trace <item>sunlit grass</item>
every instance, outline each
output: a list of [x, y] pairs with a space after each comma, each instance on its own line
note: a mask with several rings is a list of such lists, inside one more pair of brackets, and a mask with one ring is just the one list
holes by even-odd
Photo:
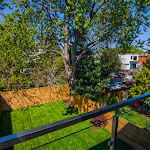
[[[27, 150], [32, 149], [39, 146], [38, 150], [92, 150], [100, 149], [103, 150], [109, 150], [108, 141], [110, 139], [111, 135], [108, 131], [103, 128], [94, 132], [89, 126], [91, 126], [90, 120], [85, 121], [68, 127], [51, 133], [45, 135], [16, 145], [9, 149], [20, 150]], [[3, 136], [19, 132], [40, 126], [57, 121], [77, 115], [76, 113], [71, 114], [66, 114], [66, 108], [68, 107], [63, 104], [64, 101], [57, 101], [59, 102], [54, 102], [31, 107], [2, 112], [2, 114], [0, 124], [0, 136]], [[117, 149], [120, 150], [129, 150], [132, 148], [126, 144], [120, 140], [119, 140], [117, 145]], [[41, 145], [48, 143], [50, 144], [48, 144], [43, 146]], [[77, 113], [81, 115], [81, 112]], [[75, 132], [78, 132], [74, 134], [71, 134]], [[72, 135], [68, 136], [66, 136], [70, 134]], [[84, 129], [86, 130], [81, 130]]]

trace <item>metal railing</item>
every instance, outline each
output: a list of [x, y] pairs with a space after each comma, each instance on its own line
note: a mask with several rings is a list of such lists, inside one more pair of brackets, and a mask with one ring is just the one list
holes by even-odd
[[[146, 93], [137, 97], [132, 98], [125, 101], [124, 101], [111, 105], [89, 112], [72, 117], [62, 120], [45, 125], [34, 128], [24, 131], [6, 136], [0, 138], [0, 149], [2, 149], [7, 148], [19, 143], [35, 138], [55, 131], [61, 129], [75, 124], [89, 119], [106, 113], [112, 111], [117, 110], [122, 107], [129, 105], [130, 105], [146, 98], [150, 97], [150, 93]], [[115, 142], [117, 137], [117, 133], [118, 119], [117, 115], [115, 114], [113, 118], [112, 133], [112, 138], [110, 142], [109, 141], [110, 148], [111, 150], [115, 149]]]

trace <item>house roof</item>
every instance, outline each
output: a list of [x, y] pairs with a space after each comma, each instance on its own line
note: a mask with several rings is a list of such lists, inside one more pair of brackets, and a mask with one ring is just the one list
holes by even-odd
[[140, 57], [142, 58], [139, 58], [139, 62], [143, 64], [144, 63], [145, 63], [148, 58], [144, 57]]
[[145, 56], [146, 57], [150, 55], [150, 54], [146, 53], [141, 53], [143, 54], [139, 54], [139, 56]]
[[146, 57], [150, 55], [149, 53], [141, 53], [143, 54], [135, 53], [127, 53], [123, 54], [119, 54], [122, 55], [127, 55], [140, 56], [138, 57], [142, 56], [145, 56]]
[[121, 82], [114, 82], [112, 83], [105, 84], [106, 88], [110, 90], [110, 91], [115, 90], [124, 89], [128, 87]]

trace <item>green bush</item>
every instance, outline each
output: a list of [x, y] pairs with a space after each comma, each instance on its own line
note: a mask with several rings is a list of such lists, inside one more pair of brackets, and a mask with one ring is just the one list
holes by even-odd
[[111, 105], [115, 103], [117, 103], [117, 98], [115, 96], [111, 96], [106, 98], [107, 105]]

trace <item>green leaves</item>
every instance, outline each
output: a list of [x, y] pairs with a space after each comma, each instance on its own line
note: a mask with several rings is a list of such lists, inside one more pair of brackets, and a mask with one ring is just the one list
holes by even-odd
[[[134, 97], [150, 92], [150, 70], [148, 68], [144, 67], [142, 71], [141, 71], [135, 76], [135, 80], [134, 85], [129, 91], [129, 95], [130, 97]], [[148, 99], [144, 100], [144, 103], [146, 103], [150, 102], [150, 98], [146, 98]]]
[[150, 56], [148, 56], [148, 58], [144, 64], [143, 62], [143, 66], [144, 66], [150, 70]]
[[75, 84], [76, 82], [75, 92], [87, 98], [88, 99], [95, 100], [97, 101], [102, 99], [99, 99], [99, 95], [105, 83], [109, 82], [109, 78], [108, 75], [117, 68], [120, 64], [119, 58], [116, 51], [112, 49], [107, 50], [109, 51], [100, 51], [98, 54], [98, 52], [95, 54], [90, 50], [86, 53], [84, 58], [82, 58], [82, 59], [78, 66], [76, 75], [76, 79]]

